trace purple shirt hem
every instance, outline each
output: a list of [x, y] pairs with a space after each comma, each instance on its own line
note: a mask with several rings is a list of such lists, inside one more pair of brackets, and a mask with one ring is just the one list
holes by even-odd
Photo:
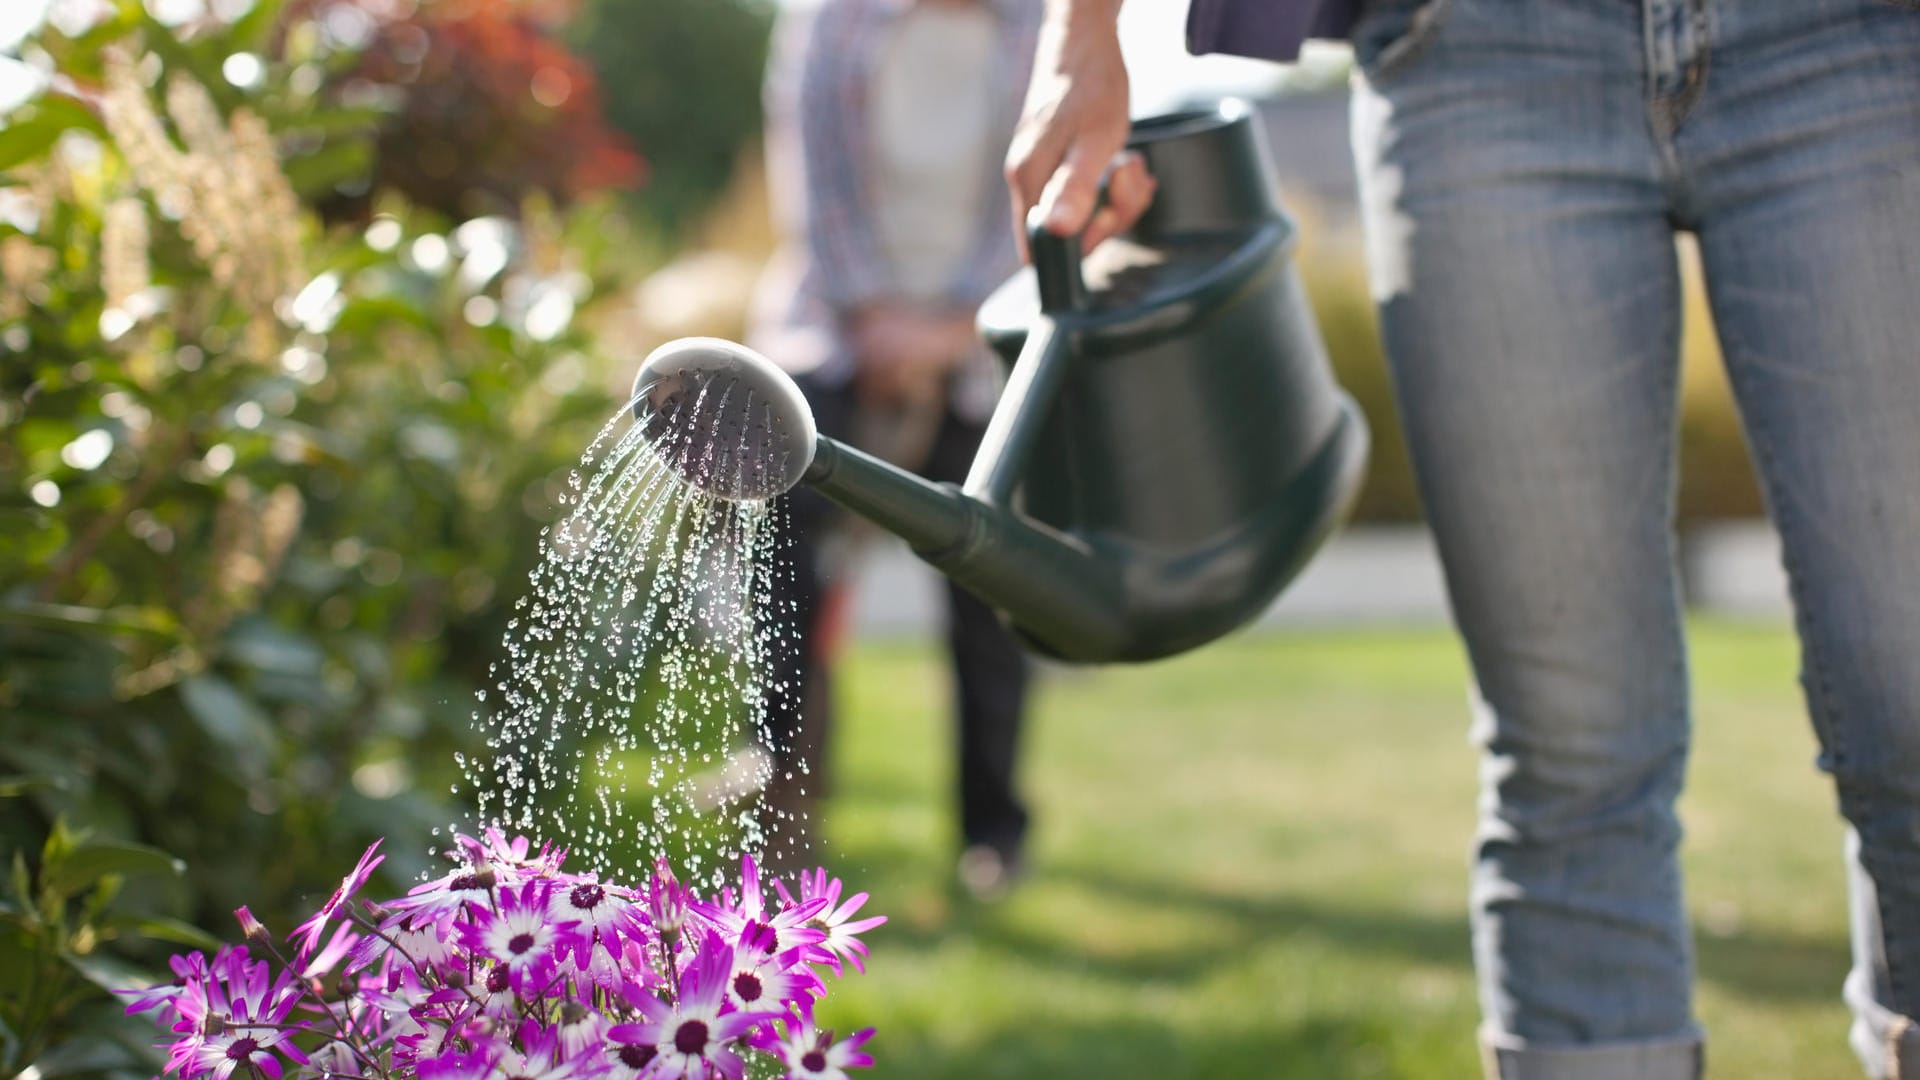
[[1278, 61], [1293, 61], [1305, 39], [1320, 37], [1344, 38], [1355, 18], [1362, 0], [1192, 0], [1187, 25], [1187, 49], [1193, 56], [1215, 53]]

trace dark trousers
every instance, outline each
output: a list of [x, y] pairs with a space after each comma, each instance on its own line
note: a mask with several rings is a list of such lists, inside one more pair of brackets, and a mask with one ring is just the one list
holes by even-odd
[[[831, 682], [817, 633], [826, 581], [821, 563], [822, 539], [844, 514], [818, 494], [802, 486], [789, 495], [781, 518], [771, 616], [800, 632], [774, 649], [768, 679], [774, 779], [768, 790], [769, 813], [777, 816], [812, 815], [813, 805], [825, 792], [824, 755], [831, 719]], [[962, 843], [990, 845], [1009, 855], [1020, 850], [1029, 815], [1015, 792], [1014, 772], [1029, 675], [1028, 661], [996, 614], [973, 595], [947, 582], [947, 641], [953, 664], [956, 705], [957, 778]], [[920, 475], [935, 481], [963, 481], [984, 432], [984, 425], [962, 420], [947, 412]], [[821, 433], [844, 439], [852, 426], [855, 406], [850, 386], [822, 387], [802, 381]], [[780, 821], [768, 853], [775, 857], [804, 854], [807, 827]]]

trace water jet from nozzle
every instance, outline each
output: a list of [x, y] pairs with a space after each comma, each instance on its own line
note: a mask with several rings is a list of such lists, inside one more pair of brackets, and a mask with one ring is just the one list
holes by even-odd
[[736, 501], [767, 500], [796, 486], [812, 461], [817, 441], [812, 411], [793, 379], [760, 353], [721, 338], [681, 338], [658, 347], [645, 359], [636, 376], [631, 407], [650, 446], [676, 473], [693, 487], [715, 497]]

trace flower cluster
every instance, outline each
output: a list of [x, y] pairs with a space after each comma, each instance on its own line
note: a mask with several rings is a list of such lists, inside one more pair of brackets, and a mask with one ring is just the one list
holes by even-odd
[[841, 901], [841, 882], [820, 870], [766, 893], [752, 858], [744, 859], [739, 887], [701, 900], [660, 861], [645, 886], [633, 888], [562, 870], [564, 851], [488, 830], [483, 838], [457, 837], [459, 869], [384, 904], [353, 900], [382, 858], [373, 844], [324, 905], [280, 946], [244, 906], [237, 911], [246, 944], [172, 958], [173, 982], [135, 993], [129, 1012], [153, 1011], [174, 1036], [166, 1071], [187, 1078], [272, 1078], [349, 1076], [385, 1080], [480, 1080], [491, 1077], [537, 1077], [541, 1080], [742, 1080], [751, 1058], [768, 1060], [794, 1080], [846, 1080], [846, 1069], [873, 1063], [861, 1049], [871, 1028], [841, 1040], [814, 1025], [813, 1006], [848, 963], [864, 972], [861, 935], [885, 917], [853, 918], [868, 898], [861, 892]]

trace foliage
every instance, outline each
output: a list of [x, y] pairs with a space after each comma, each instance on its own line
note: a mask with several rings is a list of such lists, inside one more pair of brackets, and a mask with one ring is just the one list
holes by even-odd
[[[367, 180], [375, 112], [328, 103], [321, 74], [353, 61], [345, 53], [273, 45], [318, 34], [270, 2], [234, 21], [165, 28], [131, 0], [84, 34], [43, 30], [28, 46], [59, 78], [0, 128], [0, 135], [0, 515], [0, 783], [0, 848], [23, 866], [39, 896], [64, 873], [48, 854], [62, 821], [97, 845], [147, 845], [185, 860], [192, 873], [148, 878], [140, 899], [151, 915], [211, 926], [244, 899], [281, 922], [321, 884], [317, 865], [347, 860], [378, 833], [407, 838], [385, 870], [396, 883], [422, 870], [429, 828], [452, 821], [453, 750], [470, 742], [469, 713], [566, 472], [614, 406], [581, 326], [624, 234], [618, 215], [590, 203], [562, 215], [531, 197], [520, 216], [452, 222], [381, 195], [366, 229], [325, 229], [305, 201]], [[43, 910], [37, 930], [8, 947], [74, 951], [82, 921], [59, 926]], [[36, 1013], [40, 1031], [0, 1033], [0, 1045], [31, 1045], [97, 1003]], [[221, 69], [237, 54], [266, 59], [260, 79], [229, 83]], [[116, 954], [151, 967], [160, 954], [123, 936]], [[89, 918], [110, 884], [61, 901]]]
[[635, 188], [644, 176], [640, 156], [602, 118], [599, 87], [591, 70], [540, 25], [527, 5], [510, 0], [463, 0], [409, 7], [317, 0], [310, 4], [326, 18], [356, 20], [370, 39], [353, 67], [338, 79], [334, 96], [343, 101], [393, 100], [395, 104], [380, 129], [374, 187], [401, 193], [417, 206], [453, 215], [512, 212], [535, 192], [563, 202], [605, 189]]
[[[184, 865], [159, 850], [136, 844], [97, 840], [56, 820], [39, 854], [37, 873], [28, 864], [23, 851], [13, 851], [6, 897], [0, 900], [0, 1075], [12, 1076], [33, 1064], [46, 1076], [149, 1062], [148, 1039], [103, 992], [126, 984], [132, 973], [108, 948], [122, 939], [144, 939], [206, 948], [214, 942], [200, 929], [151, 912], [142, 901], [144, 890], [122, 891], [128, 879], [179, 877]], [[18, 798], [35, 784], [23, 778], [0, 779], [0, 799]]]
[[605, 91], [608, 120], [648, 152], [650, 175], [638, 203], [650, 221], [670, 230], [682, 228], [712, 205], [733, 174], [736, 156], [743, 144], [759, 131], [761, 122], [760, 76], [766, 60], [773, 8], [767, 0], [585, 0], [582, 10], [568, 25], [568, 37], [598, 72]]

